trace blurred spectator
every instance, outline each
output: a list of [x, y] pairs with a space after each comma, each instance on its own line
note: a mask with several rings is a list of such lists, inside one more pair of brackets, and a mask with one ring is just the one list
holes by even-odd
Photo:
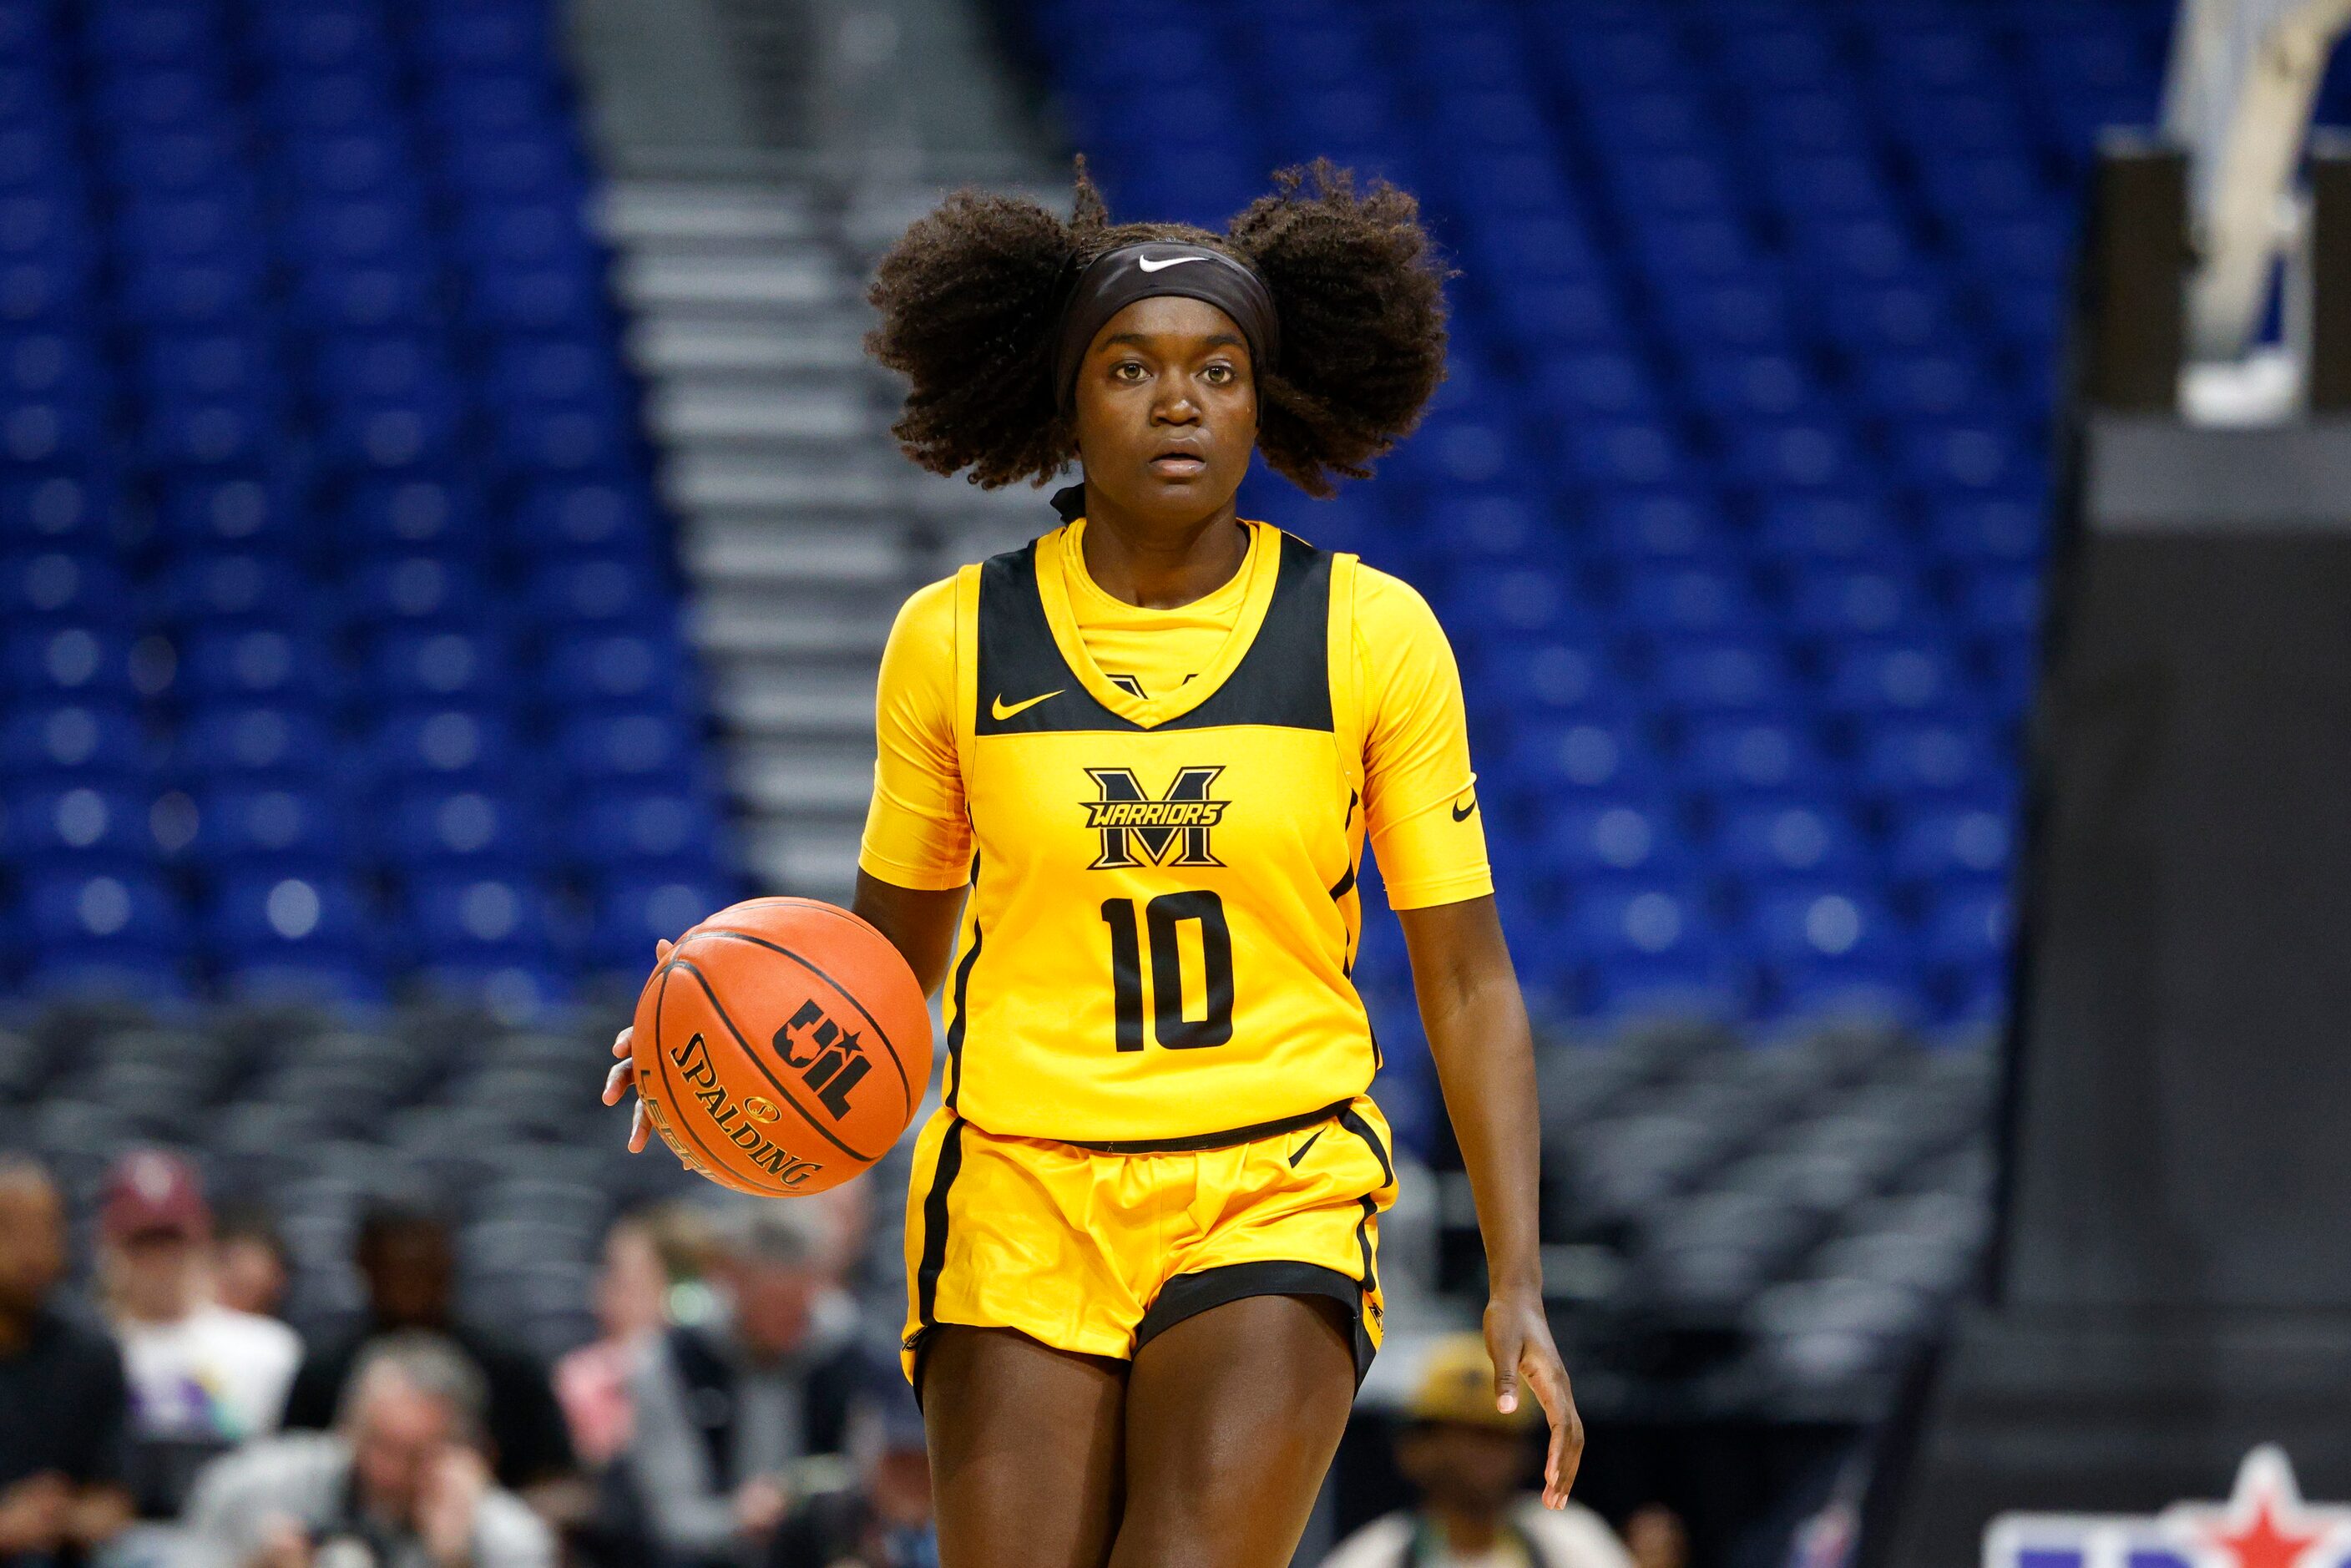
[[187, 1568], [552, 1568], [556, 1548], [548, 1529], [517, 1497], [494, 1485], [482, 1447], [487, 1396], [480, 1373], [456, 1348], [431, 1334], [411, 1332], [380, 1338], [360, 1356], [333, 1432], [291, 1434], [261, 1442], [215, 1463], [201, 1479], [189, 1509]]
[[1384, 1515], [1346, 1539], [1322, 1562], [1327, 1568], [1633, 1568], [1634, 1560], [1604, 1521], [1573, 1502], [1562, 1511], [1547, 1511], [1526, 1485], [1537, 1469], [1532, 1434], [1541, 1417], [1531, 1396], [1510, 1416], [1496, 1411], [1491, 1365], [1481, 1335], [1464, 1333], [1445, 1337], [1432, 1347], [1395, 1447], [1399, 1469], [1421, 1493], [1419, 1508]]
[[555, 1388], [568, 1422], [574, 1449], [583, 1464], [598, 1468], [617, 1457], [628, 1444], [632, 1425], [631, 1387], [640, 1364], [654, 1345], [664, 1322], [668, 1271], [651, 1225], [643, 1218], [627, 1217], [613, 1224], [607, 1235], [593, 1303], [603, 1337], [564, 1356], [555, 1369]]
[[1626, 1520], [1623, 1531], [1624, 1539], [1636, 1568], [1687, 1568], [1690, 1555], [1688, 1531], [1680, 1516], [1662, 1504], [1651, 1503], [1635, 1510]]
[[808, 1456], [840, 1452], [852, 1400], [872, 1376], [876, 1360], [855, 1343], [856, 1310], [838, 1291], [827, 1260], [841, 1255], [825, 1214], [796, 1201], [746, 1205], [722, 1232], [715, 1271], [730, 1311], [707, 1327], [674, 1327], [643, 1364], [633, 1390], [634, 1426], [628, 1458], [661, 1543], [679, 1563], [748, 1563], [761, 1559], [791, 1506], [793, 1469]]
[[246, 1205], [225, 1209], [217, 1219], [213, 1244], [213, 1267], [215, 1299], [225, 1308], [266, 1317], [278, 1317], [291, 1279], [290, 1260], [272, 1216], [259, 1206]]
[[66, 1224], [59, 1195], [45, 1169], [28, 1160], [0, 1155], [0, 1564], [70, 1563], [119, 1531], [132, 1511], [123, 1483], [128, 1400], [121, 1357], [102, 1331], [60, 1313], [51, 1299], [66, 1266]]
[[571, 1448], [546, 1367], [528, 1352], [476, 1326], [457, 1322], [454, 1304], [455, 1260], [448, 1222], [433, 1210], [382, 1204], [371, 1209], [361, 1221], [354, 1256], [370, 1301], [367, 1316], [346, 1334], [315, 1347], [298, 1373], [287, 1405], [286, 1424], [293, 1428], [323, 1429], [332, 1423], [352, 1369], [370, 1342], [381, 1335], [417, 1331], [441, 1336], [470, 1358], [486, 1384], [486, 1440], [500, 1484], [516, 1490], [565, 1479], [574, 1469]]
[[877, 1376], [858, 1399], [850, 1418], [846, 1442], [854, 1479], [848, 1487], [814, 1492], [798, 1503], [780, 1528], [767, 1568], [937, 1568], [938, 1555], [925, 1436], [921, 1413], [904, 1379], [892, 1367]]
[[193, 1166], [180, 1155], [148, 1148], [123, 1155], [107, 1176], [100, 1209], [100, 1274], [106, 1303], [122, 1354], [131, 1389], [131, 1482], [141, 1516], [169, 1519], [178, 1513], [197, 1469], [219, 1453], [277, 1429], [302, 1344], [285, 1323], [220, 1305], [210, 1297], [210, 1218]]

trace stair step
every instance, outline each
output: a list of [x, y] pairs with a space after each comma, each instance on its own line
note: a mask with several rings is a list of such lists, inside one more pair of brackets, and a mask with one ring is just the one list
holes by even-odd
[[749, 655], [772, 658], [794, 655], [831, 658], [857, 654], [877, 658], [887, 639], [893, 612], [864, 605], [831, 609], [814, 604], [791, 605], [761, 596], [737, 595], [707, 589], [687, 621], [689, 633], [697, 647], [714, 656]]
[[848, 463], [814, 463], [724, 452], [690, 450], [674, 454], [664, 473], [664, 494], [682, 509], [697, 511], [714, 507], [824, 512], [872, 511], [893, 507], [901, 498], [902, 491], [874, 465]]
[[736, 793], [763, 811], [830, 812], [838, 815], [862, 814], [870, 800], [872, 783], [872, 751], [870, 738], [862, 748], [827, 747], [803, 742], [741, 741], [737, 744], [730, 776]]
[[663, 376], [702, 372], [783, 373], [800, 371], [852, 372], [862, 371], [866, 364], [859, 340], [860, 323], [747, 321], [732, 316], [716, 320], [672, 307], [641, 319], [628, 336], [632, 361], [649, 375]]
[[796, 823], [755, 825], [747, 834], [747, 850], [754, 869], [766, 883], [795, 895], [818, 898], [846, 905], [853, 895], [861, 836], [855, 826], [831, 830]]
[[795, 193], [770, 187], [726, 185], [702, 183], [623, 182], [608, 190], [595, 209], [598, 230], [617, 244], [643, 240], [768, 241], [783, 244], [808, 240], [822, 232], [811, 202]]
[[921, 561], [897, 531], [862, 520], [841, 524], [809, 523], [796, 519], [702, 517], [686, 521], [683, 549], [689, 570], [701, 581], [751, 586], [815, 582], [840, 583], [885, 589], [912, 580]]
[[801, 443], [837, 444], [880, 436], [883, 423], [864, 401], [835, 394], [672, 384], [658, 390], [649, 401], [648, 422], [659, 437], [679, 443]]
[[789, 737], [871, 741], [876, 697], [875, 674], [869, 666], [828, 674], [799, 666], [785, 667], [764, 661], [731, 659], [716, 679], [715, 706], [733, 728], [743, 735], [781, 739]]
[[811, 311], [838, 304], [850, 297], [845, 277], [838, 269], [815, 259], [733, 257], [690, 255], [637, 255], [626, 256], [616, 271], [619, 289], [637, 308], [653, 309], [680, 306]]

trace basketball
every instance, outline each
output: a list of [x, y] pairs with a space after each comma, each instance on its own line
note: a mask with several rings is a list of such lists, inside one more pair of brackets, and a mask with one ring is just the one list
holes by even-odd
[[688, 1167], [733, 1190], [771, 1197], [828, 1189], [862, 1172], [890, 1148], [913, 1118], [927, 1085], [933, 1051], [929, 1014], [918, 984], [901, 955], [877, 929], [844, 909], [804, 897], [765, 897], [726, 907], [686, 932], [650, 977], [636, 1006], [632, 1051], [637, 1085], [652, 1125]]

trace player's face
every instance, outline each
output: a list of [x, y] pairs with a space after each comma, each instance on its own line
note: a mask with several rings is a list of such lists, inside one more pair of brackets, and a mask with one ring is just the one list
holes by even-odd
[[1233, 320], [1214, 306], [1189, 298], [1165, 297], [1140, 300], [1119, 312], [1097, 334], [1077, 374], [1075, 423], [1091, 508], [1144, 527], [1184, 528], [1228, 510], [1254, 449], [1257, 428], [1256, 390], [1247, 344]]

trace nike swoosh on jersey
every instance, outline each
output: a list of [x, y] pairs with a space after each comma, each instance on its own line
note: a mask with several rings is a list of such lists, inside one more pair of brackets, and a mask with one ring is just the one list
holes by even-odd
[[1458, 804], [1452, 808], [1452, 819], [1458, 822], [1466, 821], [1477, 809], [1477, 802], [1474, 794], [1466, 806]]
[[1137, 267], [1145, 273], [1154, 273], [1176, 266], [1207, 259], [1197, 256], [1186, 256], [1156, 261], [1147, 258], [1137, 258]]
[[1067, 688], [1057, 688], [1056, 690], [1008, 706], [999, 693], [991, 704], [991, 711], [994, 718], [999, 721], [1005, 720], [1038, 704], [1061, 694]]
[[1289, 1163], [1294, 1169], [1326, 1129], [1319, 1127], [1302, 1146], [1289, 1157]]

